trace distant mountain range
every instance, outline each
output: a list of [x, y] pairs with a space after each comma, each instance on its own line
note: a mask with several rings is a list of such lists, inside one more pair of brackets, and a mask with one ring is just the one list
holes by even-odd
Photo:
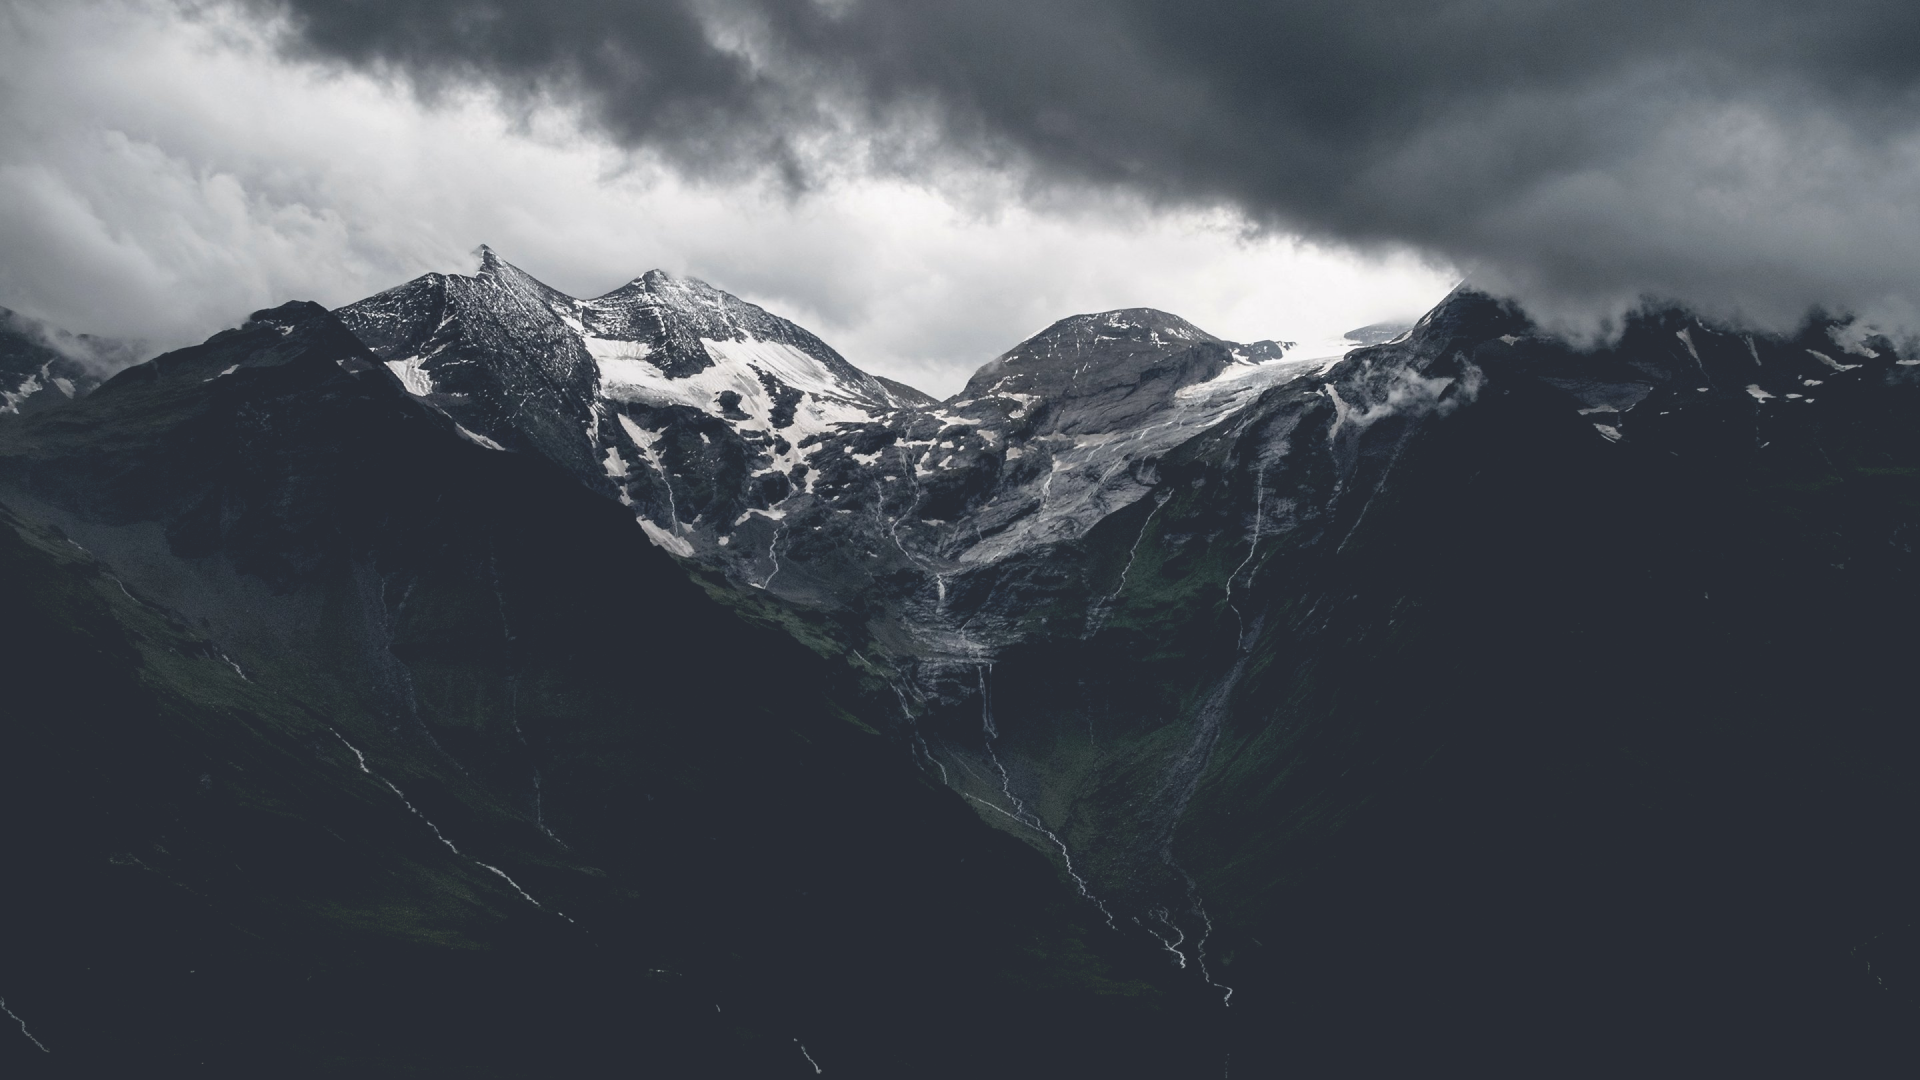
[[1636, 1072], [1652, 1061], [1861, 1073], [1914, 1063], [1917, 750], [1910, 699], [1920, 507], [1920, 363], [1852, 321], [1817, 317], [1791, 337], [1739, 332], [1672, 309], [1638, 313], [1615, 343], [1582, 351], [1541, 332], [1511, 305], [1463, 287], [1414, 325], [1358, 329], [1345, 356], [1304, 356], [1289, 342], [1232, 343], [1150, 308], [1067, 317], [990, 362], [948, 401], [866, 374], [801, 327], [699, 281], [654, 272], [591, 301], [565, 296], [486, 251], [473, 275], [429, 275], [332, 312], [299, 302], [93, 385], [41, 329], [1, 337], [0, 487], [8, 797], [23, 887], [8, 896], [4, 998], [34, 1036], [0, 1050], [25, 1062], [216, 1063], [225, 1071], [561, 1075], [619, 1067], [670, 1075], [1034, 1076]]

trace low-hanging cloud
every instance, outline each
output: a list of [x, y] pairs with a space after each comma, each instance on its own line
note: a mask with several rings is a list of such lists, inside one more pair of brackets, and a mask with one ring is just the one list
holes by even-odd
[[302, 55], [407, 77], [429, 94], [479, 81], [521, 102], [570, 102], [619, 145], [650, 151], [699, 177], [769, 170], [797, 189], [852, 171], [932, 175], [957, 163], [989, 163], [1021, 178], [1027, 199], [1042, 203], [1097, 187], [1178, 205], [1232, 206], [1263, 226], [1364, 248], [1411, 245], [1549, 313], [1592, 316], [1655, 294], [1764, 324], [1793, 321], [1814, 303], [1911, 318], [1920, 241], [1920, 6], [1883, 0], [1599, 0], [1312, 0], [1193, 3], [1188, 0], [505, 0], [240, 0], [284, 27], [286, 47]]

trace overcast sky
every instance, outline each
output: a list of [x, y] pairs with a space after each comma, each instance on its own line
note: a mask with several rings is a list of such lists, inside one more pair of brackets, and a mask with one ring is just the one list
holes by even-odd
[[1196, 0], [213, 0], [0, 0], [0, 303], [69, 328], [181, 344], [289, 298], [341, 304], [428, 270], [463, 270], [480, 242], [562, 290], [594, 296], [654, 267], [699, 276], [809, 326], [861, 366], [945, 394], [974, 368], [1060, 316], [1123, 306], [1161, 306], [1227, 338], [1327, 341], [1357, 324], [1416, 316], [1464, 275], [1560, 325], [1588, 329], [1651, 294], [1761, 326], [1786, 326], [1816, 303], [1912, 330], [1920, 236], [1920, 10], [1904, 3], [1312, 0], [1201, 3]]

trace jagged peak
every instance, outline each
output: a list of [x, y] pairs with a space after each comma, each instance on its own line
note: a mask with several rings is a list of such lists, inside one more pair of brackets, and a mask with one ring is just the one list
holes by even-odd
[[554, 289], [522, 269], [502, 258], [487, 245], [483, 244], [474, 250], [480, 261], [478, 267], [472, 276], [476, 278], [489, 278], [506, 285], [524, 288], [530, 287], [555, 296], [565, 296], [560, 290]]

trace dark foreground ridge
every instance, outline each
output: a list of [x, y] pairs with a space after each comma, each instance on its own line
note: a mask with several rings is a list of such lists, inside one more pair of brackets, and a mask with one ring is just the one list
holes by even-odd
[[314, 305], [287, 305], [208, 342], [127, 371], [69, 410], [30, 417], [0, 433], [7, 502], [0, 552], [5, 598], [7, 864], [5, 998], [41, 1043], [0, 1041], [8, 1060], [102, 1073], [206, 1070], [235, 1075], [802, 1075], [796, 1040], [842, 1075], [984, 1075], [1010, 1055], [1064, 1071], [1083, 1061], [1182, 1061], [1189, 1008], [1146, 950], [1100, 941], [1038, 854], [995, 832], [892, 756], [833, 667], [776, 632], [748, 627], [697, 589], [621, 509], [534, 457], [484, 449], [409, 394], [334, 317]]
[[24, 1063], [196, 1064], [258, 1074], [568, 1074], [616, 1067], [664, 1075], [1167, 1076], [1688, 1071], [1906, 1072], [1915, 1064], [1916, 737], [1908, 716], [1920, 516], [1920, 368], [1883, 338], [1826, 318], [1787, 338], [1733, 332], [1673, 311], [1642, 313], [1612, 347], [1580, 353], [1471, 290], [1343, 357], [1302, 357], [1282, 342], [1233, 343], [1146, 308], [1067, 318], [992, 362], [945, 403], [863, 374], [806, 331], [707, 285], [654, 273], [595, 301], [560, 295], [488, 253], [476, 275], [433, 275], [342, 310], [290, 304], [53, 407], [0, 420], [0, 564], [10, 836], [4, 999], [36, 1039], [0, 1046]]

